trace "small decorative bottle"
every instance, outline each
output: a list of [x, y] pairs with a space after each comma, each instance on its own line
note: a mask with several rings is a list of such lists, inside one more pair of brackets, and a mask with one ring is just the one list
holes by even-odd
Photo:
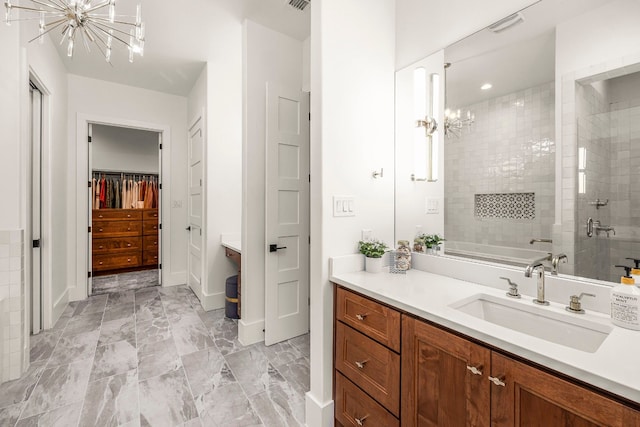
[[422, 231], [422, 227], [421, 225], [417, 225], [415, 235], [413, 247], [413, 252], [422, 253], [426, 252], [425, 251], [424, 241]]
[[411, 251], [409, 241], [405, 240], [399, 240], [395, 258], [395, 268], [399, 270], [408, 271], [411, 267]]

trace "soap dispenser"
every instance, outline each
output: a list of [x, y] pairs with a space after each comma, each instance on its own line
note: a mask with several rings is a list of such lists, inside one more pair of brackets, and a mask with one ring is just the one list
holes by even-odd
[[635, 266], [635, 267], [631, 269], [630, 274], [630, 276], [634, 279], [636, 286], [640, 286], [640, 259], [628, 258], [625, 259], [630, 260], [634, 262]]
[[625, 268], [625, 275], [621, 277], [621, 284], [614, 287], [611, 291], [611, 320], [613, 324], [629, 329], [640, 330], [640, 289], [637, 288], [633, 279], [630, 275], [631, 267], [616, 265], [615, 267]]

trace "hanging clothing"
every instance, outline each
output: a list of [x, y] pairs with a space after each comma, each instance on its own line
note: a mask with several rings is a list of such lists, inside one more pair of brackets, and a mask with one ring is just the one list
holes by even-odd
[[95, 172], [91, 182], [91, 209], [127, 209], [158, 208], [158, 188], [157, 177], [152, 176], [128, 175], [124, 173], [117, 174], [106, 172]]
[[105, 208], [106, 200], [106, 181], [103, 176], [100, 182], [100, 194], [99, 198], [100, 202], [100, 209], [101, 209]]

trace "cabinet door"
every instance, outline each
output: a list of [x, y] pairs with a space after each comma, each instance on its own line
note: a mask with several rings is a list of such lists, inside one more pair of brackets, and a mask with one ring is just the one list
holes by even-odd
[[489, 350], [416, 319], [403, 315], [402, 326], [402, 426], [490, 426], [490, 384], [488, 377], [491, 355]]
[[498, 427], [502, 426], [531, 427], [563, 426], [582, 427], [608, 426], [617, 427], [640, 427], [640, 413], [578, 385], [569, 382], [528, 365], [520, 363], [499, 354], [492, 353], [492, 376], [504, 384], [492, 384], [491, 398], [492, 404], [492, 425]]

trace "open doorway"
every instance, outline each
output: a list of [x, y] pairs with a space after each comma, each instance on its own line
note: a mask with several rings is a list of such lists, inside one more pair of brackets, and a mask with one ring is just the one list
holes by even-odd
[[152, 131], [101, 124], [89, 124], [89, 218], [89, 263], [90, 267], [89, 294], [100, 294], [132, 290], [161, 285], [161, 280], [161, 195], [161, 133]]

